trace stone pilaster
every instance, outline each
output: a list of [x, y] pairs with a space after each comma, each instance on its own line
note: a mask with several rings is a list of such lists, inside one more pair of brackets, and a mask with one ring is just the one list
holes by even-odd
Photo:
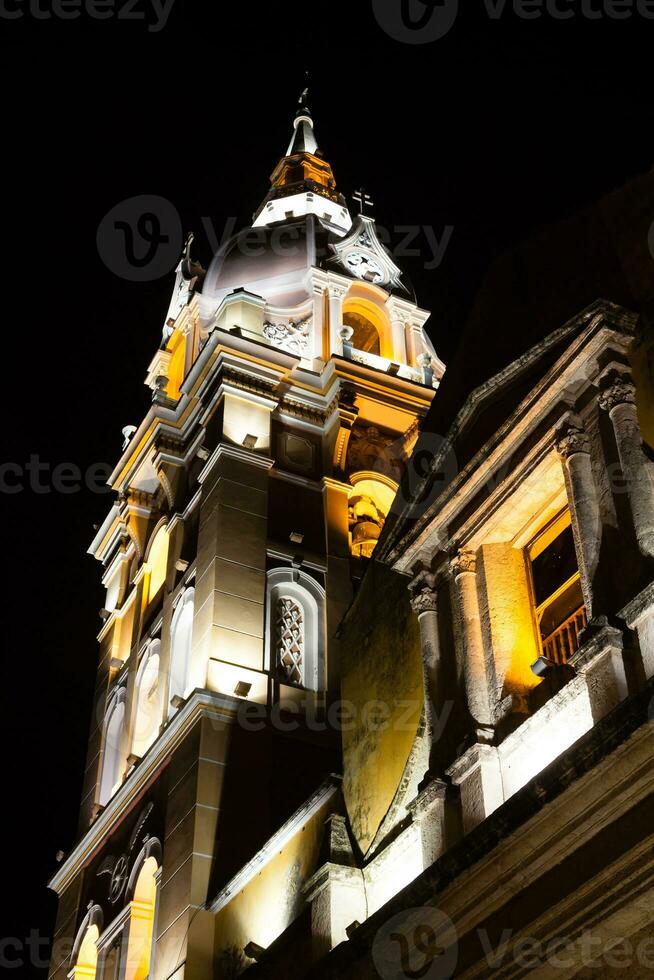
[[621, 468], [626, 484], [636, 537], [641, 554], [649, 558], [654, 557], [654, 486], [652, 478], [652, 465], [643, 451], [642, 440], [635, 399], [635, 387], [629, 374], [610, 368], [601, 377], [600, 406], [609, 413], [614, 432]]
[[451, 844], [447, 819], [446, 804], [447, 783], [439, 779], [434, 779], [425, 786], [408, 808], [412, 816], [413, 821], [419, 828], [423, 852], [423, 869], [431, 866]]
[[496, 747], [485, 744], [477, 744], [468, 749], [447, 771], [453, 783], [460, 788], [462, 824], [464, 835], [472, 830], [502, 804], [504, 800], [500, 757]]
[[556, 448], [562, 461], [576, 549], [583, 595], [589, 620], [594, 615], [596, 605], [595, 582], [599, 559], [602, 529], [598, 493], [592, 471], [590, 440], [580, 420], [572, 417], [567, 417], [557, 431]]
[[465, 685], [469, 711], [476, 726], [477, 736], [480, 741], [490, 741], [493, 733], [493, 722], [492, 697], [486, 661], [480, 615], [477, 576], [477, 558], [472, 552], [462, 551], [452, 561], [452, 570], [458, 590], [463, 631]]
[[438, 740], [442, 732], [443, 717], [443, 702], [442, 659], [439, 639], [437, 582], [433, 574], [423, 571], [410, 584], [411, 605], [418, 618], [420, 632], [423, 673], [424, 708], [426, 736], [429, 744], [429, 772], [435, 771], [435, 753]]
[[609, 625], [605, 617], [599, 617], [584, 633], [585, 641], [569, 661], [578, 674], [584, 677], [586, 682], [593, 720], [597, 722], [628, 696], [628, 689], [624, 661], [624, 641], [622, 631]]
[[357, 922], [364, 922], [367, 915], [364, 879], [362, 872], [356, 866], [344, 818], [334, 813], [328, 820], [326, 846], [329, 860], [325, 862], [304, 886], [305, 899], [311, 905], [311, 920], [314, 962], [319, 960], [337, 945], [347, 939], [347, 928]]

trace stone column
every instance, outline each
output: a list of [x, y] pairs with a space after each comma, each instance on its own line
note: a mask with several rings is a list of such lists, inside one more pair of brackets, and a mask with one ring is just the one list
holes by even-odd
[[349, 287], [339, 283], [329, 282], [328, 289], [329, 321], [330, 335], [330, 353], [341, 353], [342, 349], [342, 340], [340, 335], [340, 331], [343, 326], [343, 300], [348, 291]]
[[641, 553], [647, 557], [654, 557], [654, 486], [652, 480], [652, 465], [643, 452], [642, 441], [635, 400], [635, 387], [629, 375], [610, 368], [600, 379], [601, 391], [599, 401], [601, 407], [608, 412], [613, 426], [621, 468], [626, 483], [636, 536]]
[[590, 452], [590, 441], [580, 419], [567, 417], [557, 431], [556, 447], [562, 461], [568, 499], [571, 512], [571, 520], [579, 567], [582, 590], [589, 621], [595, 613], [596, 597], [594, 587], [600, 552], [602, 529], [597, 488], [593, 477]]
[[471, 552], [461, 551], [452, 562], [452, 568], [459, 595], [463, 634], [465, 680], [468, 708], [476, 727], [478, 741], [491, 741], [493, 734], [493, 720], [492, 700], [481, 626], [476, 572], [477, 568], [476, 556]]
[[411, 605], [418, 618], [420, 633], [423, 674], [424, 708], [426, 733], [429, 747], [429, 771], [434, 772], [436, 747], [446, 719], [443, 709], [444, 701], [441, 674], [441, 656], [438, 625], [437, 596], [437, 584], [434, 574], [423, 572], [410, 583]]

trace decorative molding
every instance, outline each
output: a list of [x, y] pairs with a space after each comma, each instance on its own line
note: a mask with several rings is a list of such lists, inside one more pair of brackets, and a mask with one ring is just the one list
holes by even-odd
[[619, 616], [626, 622], [631, 630], [638, 626], [641, 620], [650, 615], [654, 614], [654, 581], [650, 583], [638, 594], [620, 611]]

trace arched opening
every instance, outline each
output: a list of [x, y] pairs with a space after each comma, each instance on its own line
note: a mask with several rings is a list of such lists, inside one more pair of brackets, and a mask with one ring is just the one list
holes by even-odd
[[322, 690], [324, 686], [324, 591], [312, 577], [292, 569], [278, 568], [268, 574], [267, 603], [267, 654], [270, 670], [282, 684], [314, 691]]
[[110, 702], [106, 717], [101, 782], [100, 787], [99, 802], [104, 806], [114, 793], [121, 780], [124, 767], [124, 750], [123, 746], [125, 713], [125, 689], [121, 688]]
[[381, 339], [378, 331], [374, 324], [366, 317], [362, 314], [344, 311], [343, 316], [343, 324], [349, 326], [354, 330], [351, 340], [352, 346], [357, 350], [379, 356], [381, 353]]
[[98, 925], [94, 924], [87, 927], [78, 952], [73, 972], [74, 980], [95, 980], [97, 969], [98, 953], [97, 944], [99, 936]]
[[172, 714], [175, 709], [174, 700], [183, 699], [187, 696], [189, 681], [191, 647], [195, 592], [192, 587], [185, 591], [176, 608], [171, 627], [171, 658], [168, 715]]
[[147, 563], [149, 571], [149, 579], [146, 605], [155, 599], [163, 586], [166, 579], [169, 541], [166, 525], [162, 525], [156, 532], [151, 542], [147, 558]]
[[136, 880], [130, 905], [129, 931], [124, 980], [144, 980], [149, 976], [151, 969], [157, 899], [157, 885], [158, 865], [156, 859], [151, 856], [144, 861]]
[[369, 558], [373, 553], [397, 491], [397, 485], [389, 479], [374, 473], [361, 472], [352, 475], [351, 480], [353, 488], [350, 494], [348, 507], [352, 554], [357, 557]]
[[161, 698], [160, 655], [160, 642], [157, 638], [150, 643], [143, 654], [137, 677], [136, 688], [136, 713], [134, 721], [134, 731], [132, 745], [132, 752], [141, 758], [157, 737], [161, 723]]
[[[393, 359], [393, 349], [391, 325], [387, 313], [372, 299], [364, 298], [360, 295], [350, 293], [343, 301], [342, 316], [343, 324], [351, 327], [354, 332], [350, 341], [351, 345], [356, 349], [362, 352]], [[355, 287], [355, 289], [361, 290], [365, 287]]]

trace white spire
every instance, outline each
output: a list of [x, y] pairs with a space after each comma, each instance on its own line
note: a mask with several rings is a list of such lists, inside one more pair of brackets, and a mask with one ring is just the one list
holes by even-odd
[[309, 88], [305, 88], [298, 101], [299, 105], [294, 122], [294, 132], [287, 151], [286, 156], [304, 152], [314, 154], [318, 147], [313, 127], [313, 122], [307, 102]]

